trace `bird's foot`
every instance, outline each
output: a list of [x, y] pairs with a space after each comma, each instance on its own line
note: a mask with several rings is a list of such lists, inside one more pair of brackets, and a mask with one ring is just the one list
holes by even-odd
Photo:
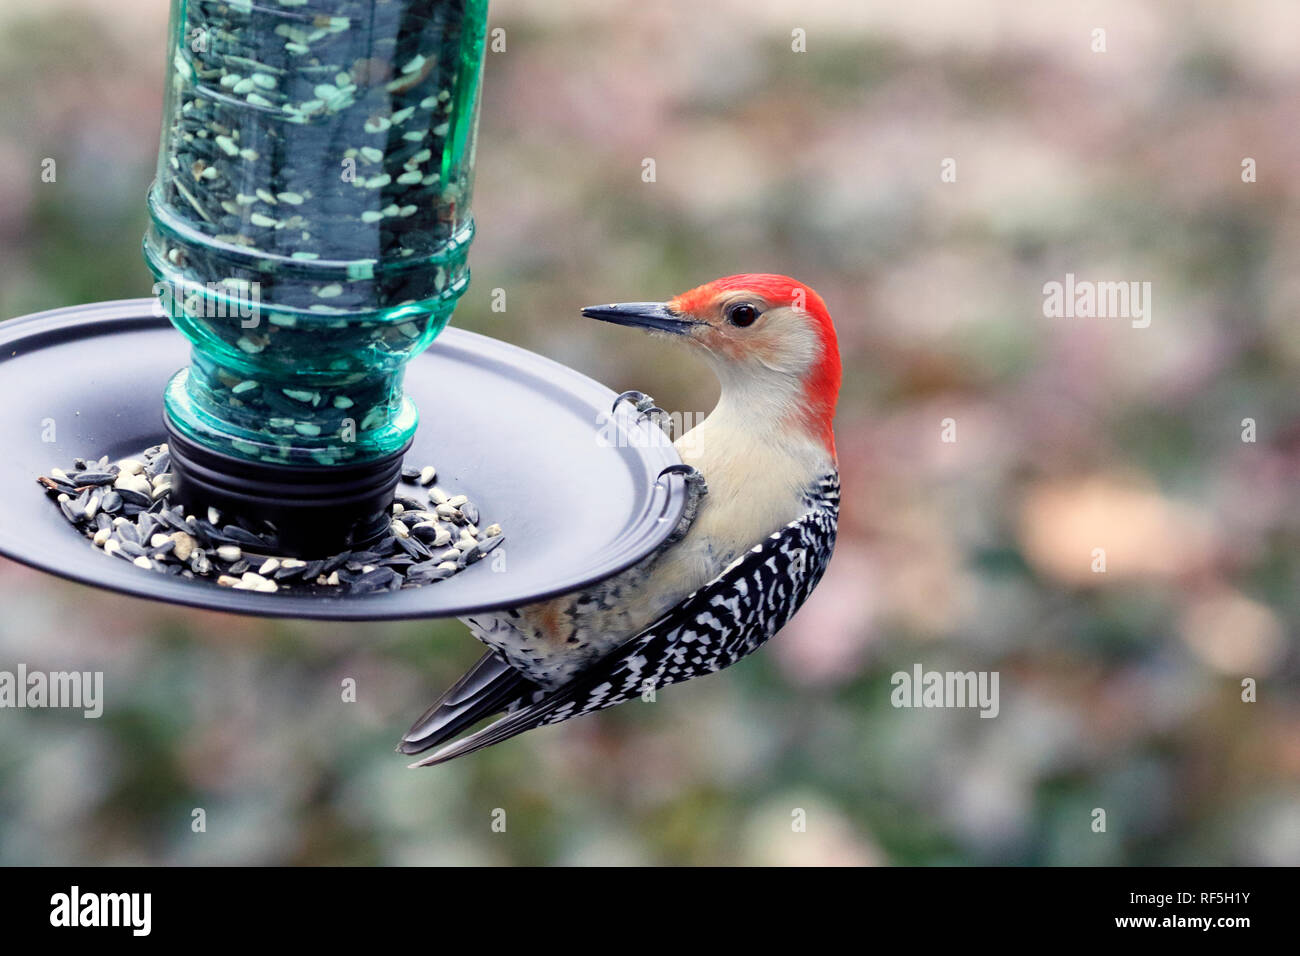
[[668, 466], [661, 471], [658, 477], [662, 478], [667, 475], [678, 474], [683, 477], [687, 491], [687, 502], [677, 526], [665, 544], [673, 544], [682, 539], [689, 530], [697, 517], [701, 501], [708, 493], [707, 483], [703, 475], [695, 467], [682, 463]]
[[671, 416], [663, 409], [657, 405], [652, 397], [637, 390], [628, 390], [619, 395], [614, 401], [612, 409], [616, 409], [619, 404], [625, 401], [632, 403], [639, 414], [638, 420], [650, 419], [655, 421], [670, 439], [671, 437]]
[[631, 402], [639, 412], [644, 412], [655, 405], [653, 398], [642, 392], [637, 390], [628, 390], [617, 396], [613, 404], [611, 411], [617, 409], [617, 406], [625, 401]]

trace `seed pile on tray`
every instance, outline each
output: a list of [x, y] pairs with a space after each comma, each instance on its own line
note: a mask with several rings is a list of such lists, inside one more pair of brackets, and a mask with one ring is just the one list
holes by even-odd
[[170, 505], [170, 456], [165, 443], [148, 448], [139, 458], [110, 463], [107, 456], [94, 461], [75, 459], [70, 469], [55, 468], [38, 480], [71, 524], [107, 554], [128, 561], [143, 570], [188, 578], [209, 579], [222, 586], [264, 592], [309, 589], [359, 594], [426, 585], [449, 577], [490, 553], [505, 540], [499, 524], [478, 528], [479, 508], [464, 495], [448, 495], [436, 485], [435, 468], [405, 468], [394, 502], [389, 533], [366, 550], [346, 551], [326, 559], [302, 560], [276, 555], [274, 528], [265, 522], [251, 522], [210, 509], [205, 516], [186, 515], [181, 505]]

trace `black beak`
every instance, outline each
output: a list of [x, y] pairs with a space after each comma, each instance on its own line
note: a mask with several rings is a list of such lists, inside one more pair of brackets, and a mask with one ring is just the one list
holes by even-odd
[[671, 311], [665, 303], [649, 302], [611, 304], [584, 308], [581, 313], [587, 317], [598, 319], [620, 325], [638, 327], [675, 334], [685, 334], [691, 327], [700, 323]]

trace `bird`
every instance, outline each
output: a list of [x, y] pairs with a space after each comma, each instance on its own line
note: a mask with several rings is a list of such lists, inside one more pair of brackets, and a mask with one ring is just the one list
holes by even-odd
[[[661, 546], [630, 568], [576, 592], [524, 606], [461, 618], [488, 651], [417, 719], [396, 748], [408, 756], [439, 748], [410, 767], [433, 766], [481, 750], [528, 731], [639, 698], [652, 699], [653, 690], [724, 669], [757, 649], [786, 624], [819, 582], [833, 551], [837, 529], [840, 487], [833, 424], [842, 371], [835, 329], [822, 297], [803, 283], [781, 274], [742, 274], [714, 280], [664, 302], [626, 302], [584, 308], [582, 315], [675, 340], [703, 356], [722, 385], [714, 411], [673, 442], [683, 463], [666, 468], [685, 477], [688, 498], [681, 519]], [[663, 411], [644, 392], [628, 391], [614, 402], [631, 402], [639, 415], [654, 419]], [[459, 735], [494, 714], [502, 716], [471, 734]]]

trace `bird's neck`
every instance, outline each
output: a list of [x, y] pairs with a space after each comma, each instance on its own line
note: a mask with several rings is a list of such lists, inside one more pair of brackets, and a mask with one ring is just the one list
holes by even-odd
[[[755, 369], [751, 366], [741, 369], [721, 363], [714, 367], [722, 387], [717, 405], [696, 430], [705, 429], [705, 435], [695, 437], [706, 460], [712, 451], [724, 459], [731, 459], [740, 451], [755, 453], [765, 466], [781, 462], [785, 468], [800, 473], [804, 488], [834, 468], [834, 454], [824, 441], [822, 423], [810, 421], [803, 382], [779, 369]], [[695, 432], [688, 432], [683, 438], [689, 439]]]
[[709, 492], [697, 523], [701, 534], [715, 538], [722, 547], [736, 546], [742, 551], [801, 515], [805, 509], [805, 496], [812, 483], [835, 468], [831, 452], [813, 430], [808, 429], [801, 418], [798, 385], [775, 373], [769, 378], [720, 374], [722, 394], [712, 414], [674, 443], [685, 462], [703, 473]]

